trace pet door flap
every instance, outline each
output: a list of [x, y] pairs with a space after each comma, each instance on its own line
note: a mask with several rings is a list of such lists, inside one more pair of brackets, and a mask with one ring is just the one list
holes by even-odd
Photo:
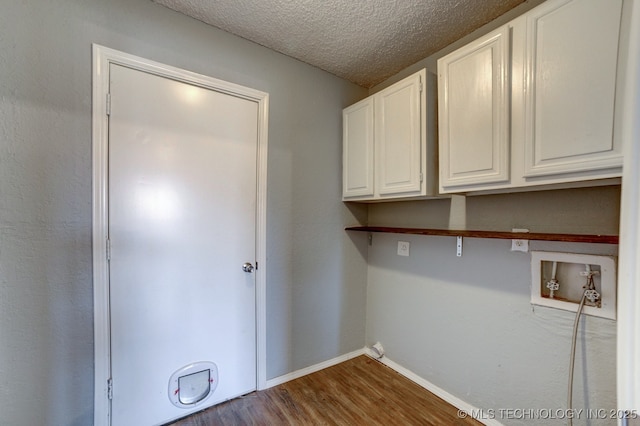
[[169, 398], [173, 405], [182, 408], [190, 408], [195, 406], [207, 399], [216, 389], [218, 382], [218, 372], [216, 364], [209, 362], [198, 362], [186, 366], [176, 371], [171, 377], [169, 381]]
[[202, 371], [184, 376], [178, 378], [179, 394], [179, 401], [183, 404], [194, 404], [202, 400], [208, 395], [210, 388], [210, 370], [207, 369]]

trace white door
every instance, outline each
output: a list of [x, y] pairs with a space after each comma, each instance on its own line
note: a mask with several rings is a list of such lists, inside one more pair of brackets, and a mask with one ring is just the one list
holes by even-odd
[[[112, 64], [110, 68], [109, 168], [110, 312], [112, 394], [111, 417], [113, 425], [151, 425], [165, 423], [217, 403], [256, 389], [256, 302], [255, 273], [243, 271], [243, 263], [255, 261], [256, 221], [256, 167], [258, 120], [257, 102]], [[191, 365], [200, 362], [215, 363], [219, 376], [206, 373], [206, 381]], [[186, 366], [180, 389], [170, 383], [173, 374]], [[178, 395], [184, 395], [177, 407], [171, 400]]]

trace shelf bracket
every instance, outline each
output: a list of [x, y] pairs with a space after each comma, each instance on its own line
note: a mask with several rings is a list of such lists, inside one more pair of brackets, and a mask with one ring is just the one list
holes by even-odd
[[462, 257], [462, 251], [463, 241], [463, 237], [461, 236], [457, 236], [456, 239], [456, 256], [458, 257]]

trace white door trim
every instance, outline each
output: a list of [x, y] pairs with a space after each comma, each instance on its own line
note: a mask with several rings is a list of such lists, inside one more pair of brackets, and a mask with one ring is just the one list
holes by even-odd
[[[638, 410], [640, 406], [640, 340], [638, 336], [640, 332], [640, 291], [637, 286], [640, 279], [640, 265], [637, 260], [640, 253], [640, 197], [637, 186], [640, 182], [640, 124], [637, 119], [640, 113], [640, 0], [630, 3], [631, 11], [627, 16], [631, 26], [628, 38], [626, 77], [618, 89], [619, 93], [623, 93], [624, 99], [622, 110], [622, 135], [624, 147], [624, 158], [621, 203], [620, 234], [618, 274], [617, 350], [617, 408], [624, 410]], [[628, 424], [619, 419], [617, 424]]]
[[109, 89], [109, 64], [117, 64], [149, 73], [254, 101], [258, 104], [258, 127], [256, 226], [256, 260], [258, 267], [256, 271], [256, 329], [257, 389], [266, 388], [266, 211], [268, 104], [269, 97], [266, 93], [138, 57], [94, 44], [93, 49], [92, 122], [93, 174], [93, 268], [94, 316], [94, 426], [109, 426], [111, 422], [108, 381], [111, 376], [109, 298], [109, 273], [107, 240], [108, 234], [108, 128], [107, 101]]

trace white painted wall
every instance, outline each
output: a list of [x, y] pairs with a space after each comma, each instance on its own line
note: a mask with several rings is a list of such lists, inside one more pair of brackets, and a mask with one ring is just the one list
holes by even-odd
[[346, 236], [342, 227], [365, 221], [366, 207], [348, 207], [340, 202], [341, 108], [366, 96], [366, 90], [294, 60], [201, 23], [146, 0], [61, 0], [54, 2], [21, 1], [4, 3], [0, 17], [0, 257], [0, 390], [0, 425], [88, 425], [93, 418], [93, 348], [91, 268], [91, 42], [270, 93], [267, 237], [267, 323], [268, 379], [359, 349], [364, 345], [366, 246], [364, 236]]

